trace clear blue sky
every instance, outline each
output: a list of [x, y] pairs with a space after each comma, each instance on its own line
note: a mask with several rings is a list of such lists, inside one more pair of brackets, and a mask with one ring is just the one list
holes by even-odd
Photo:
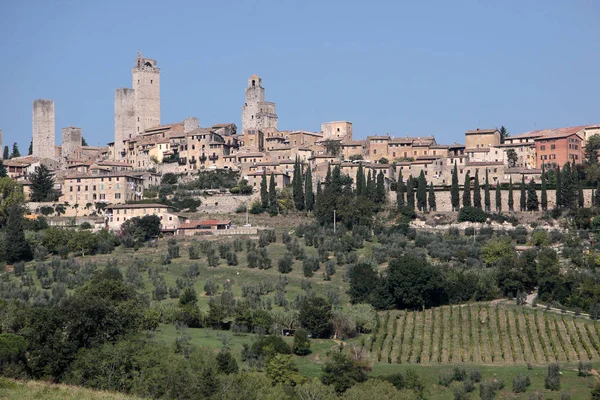
[[89, 144], [101, 145], [113, 140], [113, 89], [131, 86], [131, 71], [138, 49], [147, 57], [156, 59], [161, 70], [161, 123], [178, 122], [191, 115], [200, 118], [201, 127], [228, 121], [241, 125], [241, 109], [248, 77], [255, 73], [262, 77], [268, 101], [277, 102], [280, 129], [301, 129], [318, 131], [323, 121], [352, 120], [357, 139], [373, 134], [410, 135], [435, 135], [440, 143], [464, 141], [464, 130], [505, 125], [512, 134], [539, 128], [600, 123], [600, 1], [333, 1], [329, 0], [177, 1], [51, 1], [13, 0], [0, 3], [0, 128], [4, 133], [4, 145], [17, 141], [23, 154], [31, 138], [32, 100], [39, 98], [55, 99], [57, 142], [62, 126], [80, 126]]

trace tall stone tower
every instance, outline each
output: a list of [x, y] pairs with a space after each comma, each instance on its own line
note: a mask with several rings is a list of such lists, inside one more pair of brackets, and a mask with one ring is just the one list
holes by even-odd
[[248, 80], [248, 86], [245, 93], [245, 103], [242, 109], [242, 131], [245, 135], [247, 130], [256, 131], [266, 128], [273, 128], [277, 129], [278, 118], [276, 112], [276, 107], [274, 102], [265, 102], [265, 90], [262, 86], [262, 79], [256, 75], [252, 75]]
[[2, 141], [2, 130], [0, 130], [0, 159], [4, 158], [3, 157], [3, 153], [2, 148], [3, 150]]
[[75, 127], [67, 127], [62, 129], [62, 133], [61, 156], [64, 159], [75, 160], [80, 159], [81, 155], [82, 145], [82, 129]]
[[56, 159], [55, 140], [55, 116], [54, 101], [52, 100], [37, 99], [33, 103], [33, 156], [41, 158]]
[[141, 52], [138, 52], [135, 66], [132, 71], [133, 85], [135, 101], [134, 106], [136, 121], [136, 134], [143, 133], [145, 129], [155, 127], [160, 125], [160, 71], [155, 60], [143, 58]]
[[126, 154], [126, 150], [123, 141], [131, 138], [137, 134], [136, 127], [135, 100], [135, 93], [134, 89], [124, 88], [115, 89], [114, 113], [115, 145], [114, 158], [116, 160], [121, 160]]

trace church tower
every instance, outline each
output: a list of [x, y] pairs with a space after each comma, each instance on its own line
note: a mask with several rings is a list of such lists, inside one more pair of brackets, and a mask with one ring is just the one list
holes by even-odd
[[271, 102], [265, 102], [265, 90], [262, 86], [262, 79], [256, 75], [252, 75], [248, 80], [248, 85], [245, 94], [245, 103], [242, 109], [242, 131], [244, 135], [248, 131], [253, 131], [252, 134], [258, 134], [258, 132], [254, 132], [266, 128], [273, 128], [277, 129], [278, 118], [275, 109], [275, 103]]
[[133, 86], [134, 92], [135, 132], [136, 135], [144, 132], [144, 130], [155, 127], [160, 125], [160, 71], [155, 60], [143, 58], [141, 52], [138, 53], [135, 66], [132, 70]]

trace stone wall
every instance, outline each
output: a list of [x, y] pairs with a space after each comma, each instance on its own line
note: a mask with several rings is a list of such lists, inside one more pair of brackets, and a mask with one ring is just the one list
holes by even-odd
[[55, 114], [54, 101], [52, 100], [38, 99], [33, 102], [33, 157], [55, 159]]
[[[437, 211], [444, 212], [452, 211], [450, 191], [436, 191], [436, 199]], [[548, 209], [554, 208], [556, 199], [555, 190], [547, 190], [548, 204]], [[513, 189], [514, 210], [519, 210], [520, 204], [520, 189]], [[502, 204], [502, 211], [508, 211], [508, 190], [501, 190]], [[592, 189], [584, 189], [584, 204], [587, 208], [591, 206]], [[496, 211], [496, 195], [495, 190], [491, 190], [490, 193], [491, 207], [492, 211]], [[396, 192], [390, 191], [389, 196], [391, 202], [395, 203], [396, 199]], [[538, 200], [541, 204], [541, 190], [537, 191]], [[481, 190], [482, 202], [482, 207], [484, 203], [484, 189]], [[462, 196], [463, 192], [461, 187], [460, 194], [460, 204], [462, 207]], [[471, 190], [471, 197], [473, 193]]]
[[61, 156], [66, 159], [81, 159], [82, 141], [82, 129], [75, 127], [67, 127], [62, 129], [62, 137], [61, 152]]

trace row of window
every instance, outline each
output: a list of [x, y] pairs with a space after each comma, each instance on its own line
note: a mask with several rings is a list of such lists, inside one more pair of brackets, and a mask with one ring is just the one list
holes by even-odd
[[[120, 185], [121, 184], [117, 183], [115, 188], [116, 190], [120, 190]], [[89, 186], [87, 185], [84, 186], [84, 191], [88, 191], [89, 190]], [[96, 191], [97, 190], [97, 186], [95, 185], [92, 186], [92, 191]], [[77, 192], [80, 192], [81, 190], [81, 186], [79, 185], [77, 185]], [[101, 184], [100, 186], [100, 190], [104, 191], [104, 184]], [[74, 187], [70, 185], [69, 190], [71, 192], [73, 192]]]
[[[542, 151], [546, 150], [546, 146], [545, 145], [541, 145], [543, 146], [540, 146], [540, 150]], [[556, 147], [553, 143], [551, 146], [550, 144], [550, 149], [553, 150], [555, 150]]]

